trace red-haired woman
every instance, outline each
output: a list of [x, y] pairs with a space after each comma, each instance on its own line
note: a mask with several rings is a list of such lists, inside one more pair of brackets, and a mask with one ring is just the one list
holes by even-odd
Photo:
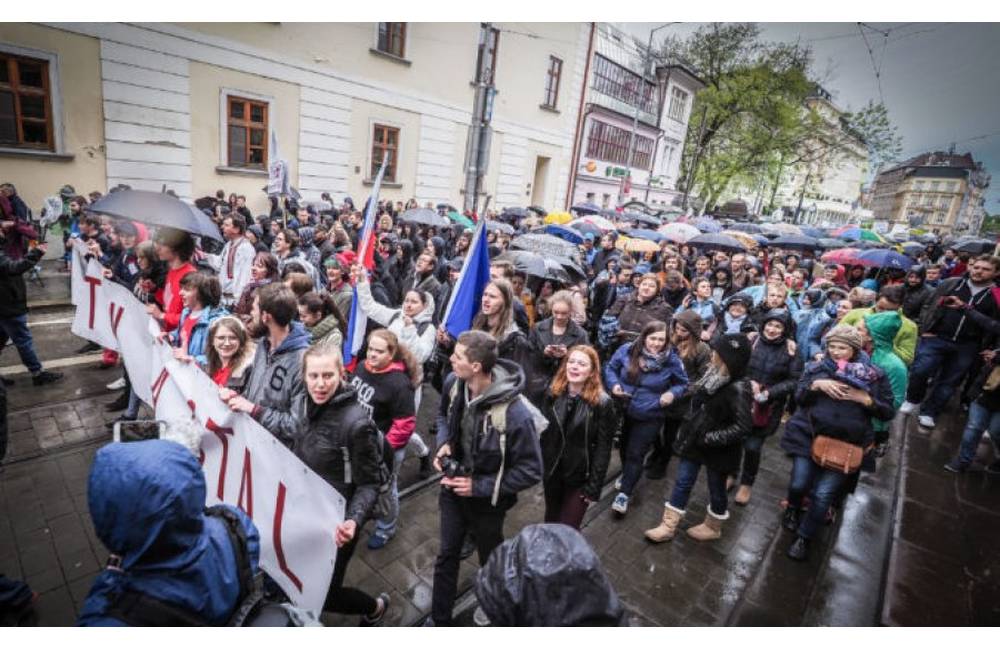
[[551, 399], [547, 400], [543, 412], [550, 423], [541, 436], [541, 447], [544, 467], [543, 482], [545, 501], [544, 522], [561, 523], [579, 529], [589, 503], [597, 501], [608, 469], [613, 439], [619, 425], [619, 420], [612, 400], [602, 387], [600, 366], [597, 352], [590, 346], [578, 345], [572, 347], [557, 371], [549, 392]]

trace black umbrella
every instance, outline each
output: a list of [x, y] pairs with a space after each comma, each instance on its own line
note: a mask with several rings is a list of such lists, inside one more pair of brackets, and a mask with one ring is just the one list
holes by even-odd
[[728, 235], [724, 235], [719, 233], [704, 233], [687, 241], [688, 245], [711, 250], [717, 250], [737, 252], [744, 252], [747, 248], [736, 239]]
[[544, 208], [538, 205], [534, 205], [527, 208], [527, 209], [534, 212], [539, 216], [543, 217], [547, 215], [548, 211]]
[[528, 234], [520, 236], [514, 238], [511, 243], [512, 248], [534, 252], [543, 255], [553, 255], [572, 259], [577, 254], [577, 247], [571, 243], [557, 237], [546, 234]]
[[647, 214], [638, 212], [626, 212], [618, 216], [618, 221], [633, 221], [645, 225], [656, 227], [662, 225], [661, 220]]
[[520, 218], [526, 218], [530, 215], [529, 210], [524, 208], [514, 207], [511, 207], [503, 209], [502, 213], [506, 215], [513, 215]]
[[443, 217], [433, 210], [426, 208], [414, 208], [403, 212], [398, 219], [403, 222], [436, 227], [448, 226], [451, 222], [447, 218]]
[[570, 282], [569, 276], [561, 264], [552, 259], [547, 258], [539, 254], [528, 251], [509, 250], [496, 257], [500, 260], [506, 260], [512, 262], [516, 269], [531, 277], [560, 282], [566, 284]]
[[798, 249], [805, 250], [815, 250], [818, 246], [818, 239], [802, 235], [795, 235], [789, 234], [787, 235], [782, 235], [768, 242], [767, 247], [772, 248]]
[[956, 252], [964, 252], [976, 255], [990, 253], [994, 251], [997, 245], [997, 242], [984, 239], [973, 239], [952, 245]]
[[744, 232], [752, 235], [761, 233], [763, 231], [759, 225], [752, 223], [736, 223], [731, 226], [732, 231], [733, 230]]
[[602, 208], [592, 203], [585, 203], [572, 206], [571, 210], [581, 215], [594, 214], [599, 214], [602, 212]]
[[86, 208], [87, 211], [123, 219], [128, 219], [151, 225], [174, 228], [198, 236], [206, 237], [220, 241], [224, 240], [216, 224], [205, 214], [193, 205], [188, 204], [169, 194], [142, 190], [123, 190], [106, 195]]
[[492, 220], [487, 220], [485, 226], [488, 231], [496, 231], [507, 234], [512, 235], [515, 231], [514, 227], [506, 223]]
[[575, 262], [567, 258], [556, 256], [552, 256], [551, 259], [561, 265], [568, 275], [572, 282], [583, 282], [587, 281], [587, 276], [585, 271]]

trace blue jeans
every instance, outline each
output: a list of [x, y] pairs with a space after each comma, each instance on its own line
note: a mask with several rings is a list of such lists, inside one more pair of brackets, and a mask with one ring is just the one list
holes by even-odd
[[8, 340], [12, 341], [17, 349], [22, 362], [32, 374], [36, 374], [42, 370], [42, 365], [34, 350], [32, 337], [27, 324], [27, 313], [19, 316], [0, 318], [0, 352], [5, 347]]
[[[685, 510], [692, 490], [697, 479], [701, 466], [700, 462], [687, 459], [681, 459], [677, 469], [676, 480], [668, 503], [679, 510]], [[713, 513], [721, 516], [726, 514], [727, 506], [726, 477], [724, 473], [706, 467], [707, 480], [709, 489], [710, 507]]]
[[966, 467], [973, 461], [982, 433], [987, 430], [995, 445], [1000, 442], [1000, 411], [991, 411], [977, 402], [971, 403], [967, 423], [962, 436], [959, 453], [959, 463]]
[[642, 473], [644, 457], [658, 437], [663, 425], [663, 419], [647, 421], [634, 420], [627, 418], [625, 424], [627, 428], [626, 448], [623, 461], [621, 492], [630, 497]]
[[394, 451], [394, 461], [390, 487], [389, 491], [377, 497], [385, 504], [386, 517], [375, 520], [375, 533], [386, 538], [390, 538], [395, 534], [399, 511], [398, 474], [406, 453], [406, 445]]
[[810, 458], [793, 456], [791, 480], [788, 490], [788, 508], [800, 508], [805, 495], [812, 486], [810, 507], [805, 517], [801, 519], [797, 535], [811, 540], [825, 521], [827, 511], [833, 503], [841, 488], [851, 476], [839, 472], [823, 469]]
[[[976, 342], [953, 342], [937, 337], [921, 337], [918, 343], [913, 364], [910, 370], [906, 401], [916, 404], [922, 403], [920, 414], [936, 418], [942, 411], [975, 360], [979, 347]], [[927, 384], [933, 378], [935, 384], [927, 397]]]
[[758, 436], [749, 436], [744, 439], [743, 446], [742, 472], [740, 479], [740, 485], [753, 486], [759, 467], [762, 455], [762, 447], [766, 438]]

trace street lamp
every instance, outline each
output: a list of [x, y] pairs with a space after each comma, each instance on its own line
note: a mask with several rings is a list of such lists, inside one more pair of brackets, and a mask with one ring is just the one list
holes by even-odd
[[[619, 191], [618, 206], [622, 205], [624, 201], [624, 183], [631, 177], [632, 164], [635, 151], [637, 131], [640, 109], [642, 102], [642, 98], [651, 51], [654, 32], [678, 23], [674, 21], [659, 26], [651, 30], [649, 35], [647, 47], [643, 55], [643, 66], [640, 77], [632, 128], [630, 136], [629, 150], [626, 162], [626, 174], [623, 178]], [[650, 154], [655, 157], [655, 150]]]

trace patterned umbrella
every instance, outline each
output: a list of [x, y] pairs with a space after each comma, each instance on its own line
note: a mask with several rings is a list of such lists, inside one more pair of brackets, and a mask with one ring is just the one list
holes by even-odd
[[842, 248], [829, 251], [823, 254], [820, 258], [822, 262], [829, 263], [849, 265], [857, 265], [862, 263], [858, 260], [861, 250], [854, 248]]
[[404, 212], [399, 216], [399, 220], [406, 223], [410, 223], [427, 226], [440, 227], [449, 226], [448, 220], [440, 216], [436, 211], [425, 208], [414, 208]]
[[720, 233], [722, 235], [727, 235], [735, 239], [744, 245], [749, 250], [754, 250], [759, 247], [759, 243], [753, 235], [743, 232], [732, 230], [725, 230]]
[[837, 237], [847, 240], [860, 240], [876, 242], [884, 242], [885, 240], [877, 233], [868, 229], [856, 228], [852, 228], [843, 231], [834, 233]]
[[512, 248], [534, 252], [543, 255], [555, 255], [572, 259], [577, 253], [577, 249], [575, 245], [557, 237], [548, 234], [532, 233], [533, 234], [522, 235], [514, 238], [511, 243]]
[[830, 232], [831, 236], [838, 237], [844, 232], [855, 229], [859, 229], [862, 227], [858, 224], [849, 224], [838, 227]]
[[693, 238], [687, 242], [690, 245], [709, 250], [719, 250], [737, 252], [743, 252], [746, 248], [740, 241], [730, 236], [719, 233], [705, 233]]
[[485, 226], [488, 231], [496, 231], [510, 235], [514, 234], [515, 230], [513, 226], [503, 222], [491, 220], [487, 220]]
[[578, 230], [555, 224], [550, 224], [545, 227], [544, 232], [574, 244], [582, 244], [584, 240], [583, 234]]
[[702, 233], [692, 225], [685, 223], [676, 222], [663, 225], [657, 230], [669, 240], [679, 244], [683, 244]]

